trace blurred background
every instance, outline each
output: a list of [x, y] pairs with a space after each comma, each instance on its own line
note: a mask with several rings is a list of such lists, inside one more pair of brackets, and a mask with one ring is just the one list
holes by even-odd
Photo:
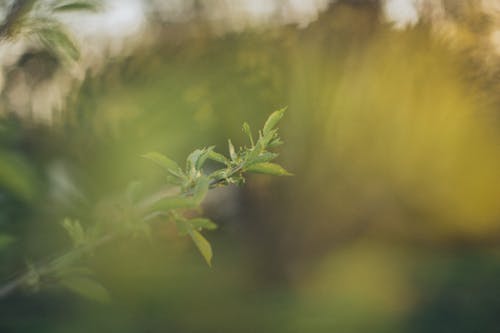
[[161, 151], [181, 162], [193, 149], [214, 144], [223, 152], [228, 138], [241, 145], [245, 139], [240, 126], [245, 120], [258, 129], [272, 110], [289, 106], [280, 128], [284, 142], [279, 160], [295, 177], [252, 176], [245, 186], [213, 190], [205, 205], [205, 213], [221, 226], [207, 235], [214, 248], [214, 268], [208, 269], [191, 241], [166, 228], [156, 229], [152, 240], [118, 240], [100, 249], [86, 261], [113, 297], [110, 304], [98, 304], [51, 286], [35, 294], [21, 292], [0, 301], [0, 332], [215, 332], [385, 332], [498, 332], [500, 327], [500, 103], [500, 3], [495, 0], [120, 0], [107, 0], [98, 12], [63, 13], [58, 16], [78, 45], [80, 58], [73, 62], [27, 37], [0, 41], [0, 276], [3, 281], [26, 266], [26, 260], [36, 261], [64, 251], [70, 244], [59, 222], [68, 215], [91, 225], [93, 216], [117, 193], [122, 193], [132, 179], [153, 183], [162, 175], [138, 156], [149, 151]]

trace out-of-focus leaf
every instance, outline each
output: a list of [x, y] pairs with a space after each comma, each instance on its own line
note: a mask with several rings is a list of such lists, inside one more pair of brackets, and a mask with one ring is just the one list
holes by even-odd
[[279, 110], [272, 113], [268, 118], [265, 123], [263, 128], [263, 132], [264, 136], [272, 130], [277, 124], [283, 116], [286, 110], [286, 106], [285, 108]]
[[58, 51], [67, 56], [74, 61], [78, 60], [80, 56], [80, 53], [78, 48], [71, 38], [69, 36], [62, 28], [59, 24], [44, 25], [43, 21], [40, 28], [36, 31], [39, 38], [42, 43], [50, 50], [54, 51]]
[[35, 179], [32, 171], [25, 162], [16, 155], [6, 152], [0, 152], [0, 186], [14, 193], [20, 197], [27, 200], [31, 199], [35, 193], [36, 190], [35, 185]]
[[188, 234], [192, 230], [192, 226], [189, 224], [188, 224], [186, 220], [176, 220], [175, 222], [179, 235], [184, 236]]
[[259, 173], [272, 175], [279, 176], [291, 176], [292, 174], [290, 173], [281, 166], [277, 164], [273, 163], [269, 163], [268, 162], [264, 163], [259, 163], [249, 166], [246, 170], [246, 171], [255, 173]]
[[211, 263], [213, 255], [212, 249], [210, 244], [198, 231], [194, 230], [190, 230], [189, 233], [193, 241], [202, 255], [209, 266], [211, 267]]
[[214, 230], [218, 227], [217, 226], [214, 222], [209, 219], [205, 218], [196, 218], [185, 221], [188, 223], [195, 229], [198, 230], [206, 229], [207, 230]]
[[81, 245], [84, 245], [86, 241], [86, 237], [85, 232], [82, 227], [78, 220], [72, 220], [68, 218], [65, 218], [62, 223], [62, 225], [68, 233], [73, 242], [74, 246], [77, 247]]
[[193, 199], [196, 204], [200, 204], [204, 199], [209, 189], [210, 181], [209, 183], [209, 178], [205, 176], [202, 176], [197, 179], [193, 194]]
[[229, 160], [223, 155], [212, 150], [208, 153], [208, 158], [217, 162], [224, 164], [228, 164]]
[[159, 201], [152, 206], [151, 210], [168, 211], [174, 209], [190, 208], [194, 208], [197, 204], [196, 203], [192, 198], [188, 197], [169, 197], [171, 198], [166, 198]]
[[89, 299], [104, 303], [110, 302], [110, 296], [108, 291], [99, 283], [94, 280], [90, 279], [86, 277], [78, 276], [71, 277], [66, 277], [60, 281], [61, 285], [78, 294]]
[[100, 2], [96, 1], [87, 0], [87, 1], [58, 1], [52, 9], [54, 12], [75, 11], [91, 11], [95, 12], [98, 11], [99, 7], [99, 3]]
[[181, 169], [177, 163], [171, 159], [164, 155], [157, 152], [152, 152], [142, 155], [142, 157], [150, 160], [157, 164], [157, 165], [161, 167], [174, 176], [178, 177], [182, 177], [183, 173]]

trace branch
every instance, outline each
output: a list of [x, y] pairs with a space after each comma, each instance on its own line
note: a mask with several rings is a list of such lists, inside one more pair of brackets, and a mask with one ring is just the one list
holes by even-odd
[[[60, 269], [70, 265], [86, 254], [120, 236], [132, 234], [138, 231], [137, 226], [148, 232], [150, 224], [159, 216], [167, 216], [176, 224], [180, 234], [189, 234], [209, 265], [211, 265], [212, 252], [210, 244], [199, 232], [203, 228], [211, 230], [217, 226], [207, 219], [187, 219], [182, 216], [182, 212], [187, 209], [195, 209], [199, 208], [209, 189], [231, 184], [240, 184], [244, 182], [244, 173], [251, 172], [281, 176], [290, 175], [287, 171], [277, 164], [268, 162], [277, 158], [277, 154], [269, 152], [268, 149], [282, 143], [274, 127], [284, 114], [284, 108], [271, 114], [264, 126], [263, 130], [259, 132], [259, 138], [255, 144], [248, 124], [243, 124], [243, 130], [249, 137], [251, 147], [241, 147], [237, 152], [229, 139], [229, 147], [230, 159], [213, 151], [213, 147], [195, 150], [188, 156], [184, 172], [176, 162], [159, 153], [150, 153], [143, 156], [159, 165], [169, 174], [173, 184], [178, 185], [165, 188], [132, 205], [133, 215], [141, 218], [132, 220], [137, 223], [132, 229], [127, 222], [124, 229], [119, 229], [103, 235], [92, 233], [86, 233], [78, 222], [70, 223], [63, 223], [74, 240], [75, 248], [51, 260], [29, 266], [26, 271], [16, 276], [0, 287], [0, 299], [5, 298], [21, 287], [38, 287], [41, 277], [56, 273]], [[208, 158], [225, 166], [208, 175], [203, 172], [203, 165]]]

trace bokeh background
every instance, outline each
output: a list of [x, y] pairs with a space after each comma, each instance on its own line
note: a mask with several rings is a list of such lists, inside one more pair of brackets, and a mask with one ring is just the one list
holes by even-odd
[[192, 149], [213, 144], [223, 152], [228, 137], [238, 144], [245, 142], [240, 126], [245, 120], [258, 129], [272, 110], [289, 106], [280, 128], [285, 143], [278, 161], [295, 175], [284, 178], [252, 176], [245, 186], [214, 190], [205, 204], [205, 211], [221, 228], [206, 235], [214, 245], [214, 267], [209, 270], [191, 242], [168, 228], [156, 229], [152, 240], [119, 240], [100, 249], [86, 261], [112, 296], [111, 304], [95, 303], [50, 285], [36, 294], [21, 292], [0, 301], [0, 332], [215, 332], [371, 332], [499, 332], [500, 326], [500, 101], [498, 97], [500, 60], [500, 7], [496, 0], [344, 0], [218, 1], [107, 1], [99, 13], [67, 13], [60, 17], [79, 45], [81, 58], [73, 63], [29, 40], [2, 40], [0, 51], [2, 66], [0, 112], [0, 275], [3, 280], [26, 267], [26, 260], [36, 261], [63, 251], [70, 243], [59, 223], [67, 215], [92, 224], [92, 216], [133, 180], [156, 182], [162, 175], [138, 156], [149, 151], [161, 151], [181, 162]]

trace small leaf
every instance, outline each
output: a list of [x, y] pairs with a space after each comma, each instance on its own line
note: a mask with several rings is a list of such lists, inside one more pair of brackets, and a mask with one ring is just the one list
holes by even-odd
[[68, 218], [65, 218], [62, 223], [62, 225], [64, 228], [68, 233], [73, 242], [73, 246], [77, 247], [85, 244], [86, 240], [86, 237], [85, 232], [83, 228], [78, 220], [72, 220]]
[[254, 146], [254, 142], [252, 132], [251, 134], [251, 129], [248, 123], [246, 122], [244, 122], [242, 130], [248, 137], [250, 141], [252, 147]]
[[66, 1], [61, 3], [54, 6], [52, 10], [55, 12], [60, 11], [58, 12], [65, 11], [85, 11], [83, 10], [90, 11], [96, 11], [100, 8], [99, 7], [98, 3], [95, 1]]
[[250, 166], [252, 164], [256, 164], [266, 162], [268, 162], [274, 159], [280, 155], [275, 153], [269, 152], [264, 152], [259, 155], [255, 157], [251, 160], [249, 162]]
[[161, 167], [174, 176], [179, 177], [183, 177], [183, 173], [181, 169], [177, 163], [171, 159], [164, 155], [156, 152], [152, 152], [142, 155], [142, 157], [150, 160], [157, 164], [157, 165]]
[[170, 211], [168, 210], [187, 208], [192, 208], [196, 207], [197, 204], [192, 198], [188, 197], [181, 197], [177, 196], [175, 197], [171, 197], [163, 199], [154, 204], [151, 208], [151, 210]]
[[230, 139], [228, 141], [229, 152], [231, 159], [231, 160], [235, 161], [237, 159], [237, 155], [233, 144], [232, 143]]
[[268, 118], [265, 123], [263, 128], [263, 132], [264, 136], [274, 128], [282, 117], [283, 117], [285, 110], [286, 112], [286, 107], [284, 108], [279, 110], [272, 113]]
[[198, 161], [200, 157], [203, 153], [203, 150], [199, 149], [197, 149], [188, 155], [188, 156], [186, 160], [186, 172], [192, 172], [198, 170], [197, 165]]
[[60, 281], [61, 285], [78, 294], [89, 299], [104, 303], [108, 303], [110, 300], [110, 296], [108, 291], [99, 283], [94, 280], [85, 277], [77, 276], [71, 277], [66, 277]]
[[246, 168], [246, 171], [256, 173], [260, 173], [278, 176], [291, 176], [292, 174], [287, 171], [282, 167], [278, 164], [265, 162], [266, 163], [258, 163], [250, 166]]
[[186, 223], [186, 220], [182, 219], [180, 220], [175, 220], [175, 222], [179, 235], [184, 236], [190, 233], [191, 230], [192, 232], [192, 227], [190, 224]]
[[194, 189], [193, 195], [193, 199], [196, 204], [200, 204], [204, 199], [209, 189], [210, 182], [208, 178], [209, 177], [204, 176], [197, 178], [196, 183]]
[[195, 230], [191, 230], [189, 233], [193, 241], [202, 255], [209, 266], [211, 267], [211, 263], [213, 255], [212, 249], [210, 244], [199, 232]]
[[228, 165], [227, 164], [229, 163], [229, 160], [223, 155], [212, 150], [208, 153], [208, 158], [217, 162]]
[[79, 60], [80, 54], [78, 47], [76, 45], [66, 32], [58, 25], [54, 25], [47, 27], [43, 27], [37, 30], [37, 34], [43, 44], [50, 50], [57, 50], [62, 51], [63, 54], [67, 56], [74, 61]]
[[209, 230], [213, 230], [217, 229], [217, 225], [212, 221], [210, 219], [204, 218], [196, 218], [185, 221], [188, 223], [195, 229], [199, 230], [204, 229]]
[[210, 146], [212, 147], [205, 148], [203, 149], [196, 162], [195, 165], [196, 170], [201, 170], [201, 169], [208, 158], [211, 151], [212, 152], [214, 148], [214, 146]]

